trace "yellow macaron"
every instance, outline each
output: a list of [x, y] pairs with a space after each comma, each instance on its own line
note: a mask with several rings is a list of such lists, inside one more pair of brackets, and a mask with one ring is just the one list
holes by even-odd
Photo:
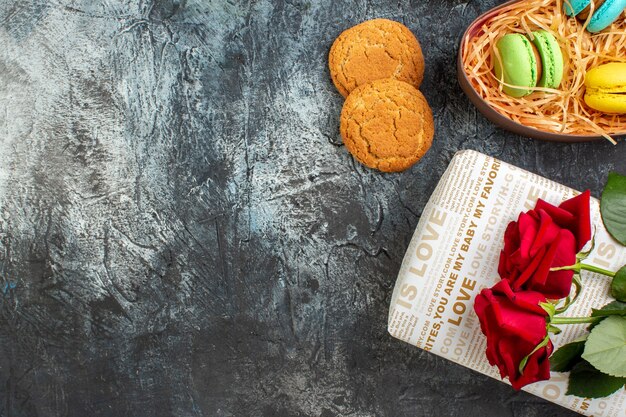
[[608, 63], [592, 69], [586, 73], [585, 80], [586, 91], [584, 99], [587, 105], [596, 110], [606, 113], [621, 114], [626, 113], [626, 63]]

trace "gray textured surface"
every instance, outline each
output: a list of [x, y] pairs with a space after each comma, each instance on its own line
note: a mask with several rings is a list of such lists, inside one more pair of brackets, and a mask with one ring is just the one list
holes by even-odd
[[[13, 416], [569, 416], [573, 413], [392, 339], [385, 331], [387, 309], [395, 276], [420, 212], [454, 151], [470, 147], [577, 188], [589, 188], [597, 196], [609, 169], [626, 170], [623, 144], [546, 144], [520, 138], [492, 127], [469, 103], [456, 84], [454, 62], [459, 33], [480, 13], [498, 1], [300, 1], [96, 2], [85, 0], [44, 2], [0, 1], [0, 367], [0, 416]], [[420, 164], [401, 174], [384, 175], [355, 164], [342, 145], [337, 129], [342, 100], [331, 84], [325, 60], [333, 39], [345, 28], [374, 16], [402, 20], [421, 39], [427, 62], [423, 91], [434, 109], [437, 131], [434, 146]]]

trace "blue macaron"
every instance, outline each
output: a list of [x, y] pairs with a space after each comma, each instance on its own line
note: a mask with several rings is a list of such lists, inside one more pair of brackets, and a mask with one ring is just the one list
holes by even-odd
[[609, 26], [618, 19], [626, 7], [626, 0], [606, 0], [593, 14], [586, 29], [592, 33], [600, 32]]
[[564, 2], [564, 10], [567, 16], [572, 17], [577, 15], [590, 5], [591, 0], [569, 0]]
[[[591, 18], [587, 27], [587, 30], [592, 33], [600, 32], [609, 26], [618, 19], [626, 7], [626, 0], [606, 0], [602, 1], [595, 1], [598, 5]], [[564, 11], [569, 17], [577, 16], [582, 20], [586, 20], [588, 16], [591, 5], [591, 0], [569, 0], [564, 3]]]

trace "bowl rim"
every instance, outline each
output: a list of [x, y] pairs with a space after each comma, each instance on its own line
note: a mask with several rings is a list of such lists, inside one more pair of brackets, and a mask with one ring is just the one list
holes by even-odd
[[[539, 140], [554, 142], [568, 142], [568, 143], [606, 140], [602, 135], [582, 135], [548, 132], [518, 123], [498, 112], [478, 94], [470, 82], [464, 69], [463, 58], [463, 51], [465, 40], [478, 25], [484, 21], [500, 13], [501, 9], [518, 2], [522, 2], [527, 0], [510, 0], [478, 16], [464, 31], [459, 44], [457, 58], [457, 78], [462, 89], [476, 108], [490, 121], [500, 127], [516, 134]], [[626, 131], [624, 134], [610, 135], [614, 138], [620, 138], [626, 136]]]

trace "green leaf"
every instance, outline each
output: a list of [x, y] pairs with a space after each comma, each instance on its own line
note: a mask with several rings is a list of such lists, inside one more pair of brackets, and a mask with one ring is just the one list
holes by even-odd
[[614, 298], [618, 299], [617, 300], [626, 302], [626, 265], [618, 270], [612, 281], [611, 286], [611, 292]]
[[551, 370], [557, 372], [566, 372], [571, 371], [576, 364], [582, 360], [581, 356], [584, 350], [585, 340], [582, 340], [569, 343], [561, 347], [552, 354], [549, 359]]
[[606, 318], [592, 329], [587, 339], [582, 357], [598, 370], [611, 376], [626, 377], [626, 316], [620, 316], [614, 315]]
[[575, 365], [570, 374], [568, 386], [567, 395], [574, 395], [585, 398], [599, 398], [608, 396], [623, 387], [626, 382], [626, 378], [616, 377], [604, 374], [596, 369], [586, 361], [582, 361]]
[[593, 323], [589, 324], [588, 328], [587, 326], [587, 331], [590, 332], [600, 323], [608, 316], [604, 316], [600, 321]]
[[618, 241], [623, 245], [626, 245], [626, 177], [614, 172], [610, 172], [608, 179], [601, 197], [601, 215], [605, 226], [608, 232]]
[[591, 317], [600, 317], [614, 315], [626, 315], [626, 303], [619, 301], [614, 301], [599, 309], [592, 309]]

